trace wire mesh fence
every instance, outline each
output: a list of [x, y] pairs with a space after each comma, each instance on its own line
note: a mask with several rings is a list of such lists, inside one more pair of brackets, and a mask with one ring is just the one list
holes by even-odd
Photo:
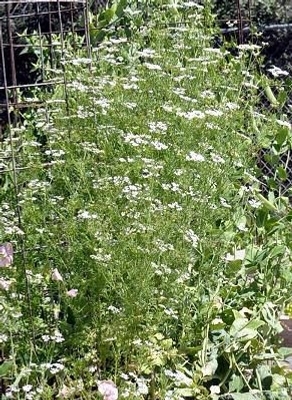
[[[231, 19], [222, 19], [218, 21], [221, 27], [221, 32], [226, 39], [242, 44], [252, 43], [258, 45], [264, 44], [261, 50], [263, 57], [262, 64], [258, 65], [259, 70], [270, 77], [274, 78], [274, 86], [270, 89], [275, 96], [273, 105], [267, 98], [264, 87], [259, 88], [257, 93], [259, 100], [255, 106], [256, 118], [261, 119], [261, 114], [263, 110], [273, 118], [278, 120], [279, 124], [285, 126], [290, 131], [291, 127], [292, 107], [292, 88], [290, 76], [292, 69], [291, 54], [292, 32], [292, 8], [290, 2], [275, 3], [274, 13], [276, 20], [270, 20], [267, 16], [269, 9], [262, 4], [261, 9], [255, 7], [258, 2], [249, 0], [245, 1], [236, 0], [230, 13]], [[268, 133], [271, 139], [268, 146], [262, 146], [255, 132], [248, 132], [249, 136], [253, 138], [255, 150], [255, 170], [260, 183], [259, 187], [262, 193], [267, 197], [269, 192], [273, 193], [276, 197], [281, 196], [287, 197], [291, 200], [292, 176], [291, 142], [279, 149], [275, 133], [273, 138], [273, 132]], [[222, 5], [225, 9], [225, 14], [229, 12], [228, 7], [232, 2], [224, 1]], [[221, 3], [217, 2], [217, 6], [221, 8]]]
[[[70, 83], [67, 70], [81, 52], [87, 55], [87, 61], [91, 59], [91, 53], [88, 18], [89, 10], [87, 0], [13, 1], [1, 1], [0, 8], [0, 173], [1, 201], [0, 206], [1, 236], [18, 237], [14, 242], [14, 255], [19, 257], [22, 268], [20, 272], [21, 280], [25, 287], [19, 290], [25, 292], [28, 309], [30, 309], [30, 300], [29, 277], [26, 267], [37, 255], [40, 250], [44, 253], [49, 246], [40, 240], [40, 245], [32, 248], [26, 235], [30, 233], [30, 228], [24, 225], [24, 211], [21, 204], [29, 185], [28, 173], [34, 180], [35, 188], [29, 188], [36, 194], [45, 191], [45, 183], [40, 183], [39, 176], [43, 176], [45, 181], [50, 179], [50, 171], [58, 161], [54, 162], [51, 156], [55, 130], [53, 122], [54, 111], [61, 104], [65, 104], [65, 110], [69, 111], [69, 101], [66, 89]], [[31, 141], [24, 139], [23, 133], [31, 122], [33, 126]], [[50, 102], [50, 95], [57, 87], [61, 89], [57, 100]], [[54, 224], [53, 220], [40, 223], [40, 232], [47, 224]], [[62, 247], [66, 244], [61, 235], [56, 246]], [[28, 156], [27, 151], [28, 147], [37, 149]], [[10, 221], [7, 217], [7, 211], [10, 216]], [[91, 66], [87, 63], [86, 68]]]
[[[56, 66], [56, 60], [64, 62], [65, 52], [64, 44], [65, 36], [71, 35], [73, 41], [72, 46], [77, 50], [78, 45], [76, 36], [77, 32], [84, 34], [88, 37], [87, 23], [88, 3], [84, 0], [65, 1], [61, 0], [41, 1], [3, 1], [0, 6], [0, 49], [1, 53], [0, 74], [0, 116], [2, 124], [16, 122], [18, 109], [25, 108], [27, 101], [21, 97], [21, 93], [28, 93], [29, 89], [39, 87], [48, 87], [56, 84], [53, 71]], [[8, 111], [13, 107], [13, 122]], [[66, 84], [66, 76], [65, 71], [61, 80]], [[87, 39], [83, 44], [89, 48], [89, 43]], [[51, 68], [49, 72], [47, 62], [48, 58]]]

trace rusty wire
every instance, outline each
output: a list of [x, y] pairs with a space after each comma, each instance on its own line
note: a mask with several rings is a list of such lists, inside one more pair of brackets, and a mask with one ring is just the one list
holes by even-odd
[[[75, 24], [76, 4], [80, 8], [86, 22], [84, 28], [79, 31], [86, 37], [85, 44], [88, 56], [91, 56], [90, 39], [88, 32], [88, 9], [87, 0], [5, 0], [0, 3], [2, 14], [0, 18], [0, 145], [4, 138], [9, 145], [9, 154], [5, 156], [10, 160], [6, 167], [0, 167], [0, 177], [10, 173], [12, 180], [13, 195], [15, 207], [14, 211], [17, 219], [17, 225], [20, 231], [25, 231], [20, 200], [19, 202], [21, 174], [28, 169], [51, 168], [50, 162], [44, 162], [40, 165], [23, 165], [21, 152], [22, 134], [18, 128], [21, 124], [20, 110], [35, 109], [46, 106], [41, 100], [37, 99], [33, 101], [27, 100], [20, 95], [23, 90], [43, 89], [60, 85], [64, 86], [64, 99], [68, 111], [69, 105], [67, 86], [67, 81], [65, 47], [65, 37], [70, 32], [74, 38], [77, 30]], [[18, 78], [23, 66], [18, 64], [17, 56], [22, 49], [28, 46], [27, 38], [35, 36], [35, 44], [39, 52], [40, 70], [40, 75], [38, 79], [25, 82]], [[27, 256], [31, 250], [25, 235], [19, 235], [15, 251], [20, 260], [19, 267], [19, 272], [24, 281], [27, 312], [31, 322], [31, 340], [34, 344], [35, 333], [31, 300], [31, 290], [27, 270]], [[46, 68], [43, 56], [45, 47], [50, 50], [51, 69], [54, 65], [54, 52], [60, 51], [62, 75], [47, 77]], [[22, 38], [26, 43], [19, 43], [19, 36], [14, 33], [14, 23], [30, 17], [38, 18], [34, 32], [25, 32]], [[69, 15], [70, 25], [64, 28], [63, 19]], [[40, 22], [40, 17], [48, 20], [44, 31]], [[53, 39], [54, 34], [59, 34], [60, 43], [55, 43]], [[41, 10], [41, 5], [47, 5], [47, 10]], [[48, 44], [44, 45], [42, 38], [46, 38]], [[19, 142], [15, 142], [16, 135], [18, 136]], [[53, 17], [57, 19], [57, 23], [52, 21]], [[48, 113], [47, 109], [46, 114], [49, 120]], [[20, 3], [24, 7], [19, 7]], [[31, 6], [28, 10], [27, 5]], [[2, 157], [2, 161], [6, 160]], [[39, 251], [36, 247], [35, 251]]]

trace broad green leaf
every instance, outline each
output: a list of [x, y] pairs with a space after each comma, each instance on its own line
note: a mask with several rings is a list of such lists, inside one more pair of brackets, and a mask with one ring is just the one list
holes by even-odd
[[285, 90], [281, 90], [278, 95], [278, 102], [282, 105], [280, 106], [284, 106], [284, 104], [285, 104], [288, 97], [288, 95], [286, 91]]
[[98, 21], [100, 22], [104, 22], [109, 23], [113, 17], [115, 13], [114, 12], [110, 7], [109, 9], [107, 9], [100, 13], [99, 18], [98, 16]]
[[278, 106], [279, 104], [270, 86], [268, 85], [266, 85], [264, 89], [264, 90], [269, 101], [272, 106]]
[[198, 354], [198, 352], [202, 350], [202, 346], [193, 346], [195, 347], [188, 346], [190, 347], [185, 346], [181, 346], [179, 350], [181, 354], [182, 353], [188, 355], [193, 356]]
[[285, 254], [286, 248], [284, 245], [278, 245], [280, 246], [276, 246], [272, 248], [269, 254], [269, 258], [277, 257], [279, 256], [283, 256]]
[[283, 144], [289, 136], [289, 128], [287, 127], [281, 126], [281, 128], [280, 126], [276, 135], [276, 140], [277, 144], [280, 146], [280, 150]]
[[233, 323], [230, 329], [230, 335], [237, 339], [241, 341], [246, 341], [251, 339], [257, 336], [258, 333], [257, 330], [260, 326], [264, 325], [264, 322], [259, 320], [255, 320], [249, 321], [245, 318], [240, 317], [242, 318], [237, 318]]
[[244, 385], [243, 381], [241, 377], [237, 375], [232, 375], [232, 377], [229, 383], [229, 391], [232, 392], [239, 392], [244, 386]]
[[267, 209], [273, 211], [277, 211], [277, 207], [275, 206], [274, 205], [271, 201], [267, 200], [264, 196], [258, 193], [255, 193], [255, 197], [257, 197]]
[[217, 321], [215, 320], [211, 322], [210, 327], [211, 331], [217, 331], [222, 330], [225, 326], [226, 325], [223, 320], [218, 319], [220, 320]]
[[127, 0], [120, 0], [118, 4], [117, 3], [116, 14], [118, 18], [121, 18], [122, 17], [124, 10], [127, 5]]
[[[245, 328], [248, 322], [247, 318], [243, 318], [242, 315], [238, 316], [239, 315], [235, 315], [235, 319], [231, 326], [230, 331], [230, 335], [233, 336], [237, 335], [237, 333], [241, 331], [244, 327]], [[240, 314], [237, 312], [236, 312], [236, 313]]]
[[248, 341], [256, 337], [258, 333], [257, 330], [255, 330], [246, 328], [236, 334], [236, 337], [239, 341], [244, 342], [244, 341]]
[[280, 165], [277, 169], [277, 171], [279, 179], [284, 180], [286, 180], [288, 176], [286, 170], [281, 166]]
[[245, 228], [246, 226], [247, 220], [245, 216], [243, 215], [242, 215], [237, 219], [236, 223], [236, 227], [241, 230]]
[[264, 209], [259, 209], [256, 215], [256, 224], [258, 228], [264, 227], [267, 220], [268, 216], [269, 215], [268, 210]]
[[117, 6], [117, 2], [114, 2], [110, 8], [111, 12], [112, 10], [113, 15], [116, 14]]
[[288, 347], [282, 347], [278, 349], [278, 353], [282, 356], [284, 357], [291, 356], [292, 354], [292, 348]]
[[257, 330], [259, 327], [265, 325], [265, 322], [260, 320], [251, 320], [251, 322], [250, 320], [246, 326], [246, 328], [253, 329]]
[[279, 333], [283, 331], [283, 328], [281, 324], [277, 318], [275, 312], [272, 308], [273, 305], [271, 303], [271, 305], [266, 303], [262, 309], [261, 311], [263, 318], [275, 331]]
[[141, 366], [141, 370], [144, 374], [148, 375], [151, 374], [152, 370], [152, 368], [148, 365], [143, 365]]
[[13, 367], [13, 362], [11, 361], [4, 361], [4, 363], [0, 365], [0, 377], [7, 377], [7, 376], [12, 369]]

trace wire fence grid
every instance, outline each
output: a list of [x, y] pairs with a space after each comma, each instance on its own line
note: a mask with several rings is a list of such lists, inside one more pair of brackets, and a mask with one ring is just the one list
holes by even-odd
[[[289, 123], [292, 119], [292, 81], [288, 78], [292, 73], [292, 8], [289, 4], [282, 23], [278, 23], [263, 24], [259, 21], [255, 22], [255, 2], [251, 0], [235, 0], [237, 12], [236, 20], [219, 20], [221, 34], [226, 38], [236, 40], [238, 44], [245, 44], [249, 42], [256, 44], [260, 44], [266, 42], [262, 52], [265, 57], [264, 64], [258, 67], [266, 74], [275, 76], [275, 87], [271, 89], [275, 92], [277, 98], [280, 93], [278, 89], [280, 83], [286, 94], [286, 98], [278, 108], [273, 106], [267, 99], [263, 89], [259, 94], [259, 102], [256, 111], [260, 114], [263, 109], [268, 112], [276, 118], [283, 118], [283, 123]], [[260, 184], [259, 188], [264, 196], [268, 196], [269, 192], [273, 193], [275, 197], [282, 196], [288, 197], [291, 204], [292, 200], [292, 157], [291, 144], [289, 144], [279, 153], [272, 144], [271, 146], [259, 149], [255, 155], [255, 171], [259, 180]], [[255, 148], [258, 149], [258, 144], [255, 139]], [[254, 133], [251, 133], [252, 138]]]
[[[68, 83], [67, 65], [71, 62], [68, 58], [67, 46], [70, 41], [71, 58], [78, 55], [79, 51], [86, 52], [89, 60], [91, 59], [91, 49], [88, 20], [89, 16], [89, 5], [88, 0], [27, 0], [9, 0], [0, 2], [0, 193], [0, 219], [5, 218], [2, 207], [7, 207], [6, 212], [11, 214], [13, 221], [13, 228], [10, 236], [17, 239], [10, 239], [13, 244], [15, 256], [19, 259], [19, 269], [22, 285], [20, 292], [25, 293], [26, 304], [28, 309], [28, 313], [32, 313], [28, 266], [33, 259], [37, 259], [39, 252], [46, 253], [50, 263], [50, 245], [43, 243], [41, 239], [39, 245], [32, 248], [24, 233], [29, 228], [24, 225], [23, 213], [21, 205], [21, 191], [26, 184], [28, 171], [31, 176], [38, 176], [39, 170], [47, 171], [53, 167], [53, 163], [44, 159], [40, 162], [29, 161], [25, 154], [25, 147], [23, 137], [23, 112], [29, 113], [32, 109], [38, 116], [37, 122], [47, 126], [46, 132], [48, 144], [50, 148], [50, 131], [53, 132], [52, 107], [49, 102], [43, 101], [42, 91], [48, 93], [58, 86], [63, 88], [60, 100], [64, 102], [69, 112], [69, 106], [67, 93]], [[64, 249], [67, 245], [66, 238], [58, 237], [54, 246]], [[33, 63], [38, 63], [36, 70], [32, 72]], [[19, 36], [19, 25], [24, 32]], [[9, 188], [4, 189], [9, 179]], [[5, 192], [8, 196], [5, 200]]]

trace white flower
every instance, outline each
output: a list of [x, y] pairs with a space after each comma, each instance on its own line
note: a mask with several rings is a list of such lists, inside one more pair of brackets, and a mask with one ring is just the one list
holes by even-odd
[[193, 231], [194, 230], [191, 229], [187, 230], [184, 236], [184, 238], [187, 242], [191, 243], [193, 248], [196, 248], [198, 244], [199, 238]]
[[60, 149], [54, 149], [50, 150], [46, 150], [45, 153], [46, 155], [54, 157], [60, 157], [64, 155], [65, 154], [64, 150]]
[[244, 260], [246, 251], [244, 250], [246, 249], [243, 249], [239, 250], [235, 250], [234, 254], [228, 253], [227, 254], [225, 257], [225, 260], [228, 261]]
[[0, 343], [4, 343], [8, 340], [8, 336], [4, 334], [0, 334]]
[[175, 373], [172, 371], [167, 369], [165, 370], [164, 371], [165, 376], [169, 377], [170, 378], [174, 378], [175, 377]]
[[166, 123], [160, 121], [156, 122], [152, 122], [148, 123], [150, 133], [160, 133], [165, 134], [166, 130], [167, 132], [168, 127]]
[[148, 393], [148, 389], [145, 379], [141, 378], [138, 378], [136, 381], [138, 387], [137, 388], [137, 394], [142, 395], [147, 395]]
[[76, 58], [78, 59], [73, 59], [72, 62], [73, 65], [87, 64], [91, 64], [92, 62], [93, 61], [89, 58]]
[[133, 102], [126, 102], [124, 103], [125, 107], [126, 107], [132, 110], [137, 107], [137, 104]]
[[102, 108], [109, 108], [110, 106], [110, 101], [108, 99], [104, 98], [99, 98], [101, 99], [94, 99], [94, 104], [101, 107]]
[[60, 273], [56, 267], [52, 272], [52, 275], [51, 276], [53, 281], [61, 281], [59, 282], [63, 281], [63, 279]]
[[55, 374], [61, 371], [65, 368], [63, 364], [59, 363], [54, 363], [52, 364], [48, 364], [48, 368], [52, 374]]
[[10, 287], [13, 282], [13, 280], [9, 280], [1, 277], [0, 280], [0, 289], [7, 291], [8, 291]]
[[289, 127], [287, 128], [291, 129], [291, 124], [289, 122], [285, 121], [284, 121], [277, 119], [276, 122], [280, 125], [285, 127]]
[[192, 110], [194, 111], [184, 112], [179, 111], [178, 110], [177, 115], [185, 118], [189, 120], [191, 120], [195, 118], [202, 119], [205, 117], [205, 113], [198, 110]]
[[122, 374], [121, 372], [120, 377], [125, 380], [129, 380], [129, 376], [127, 374], [123, 373]]
[[5, 243], [0, 245], [0, 267], [8, 267], [12, 264], [13, 260], [13, 248], [11, 243]]
[[206, 52], [214, 53], [216, 54], [220, 54], [218, 55], [222, 54], [221, 49], [217, 48], [205, 48], [203, 50]]
[[176, 202], [172, 202], [174, 203], [170, 203], [166, 205], [171, 209], [174, 209], [178, 211], [181, 211], [183, 209], [182, 206], [181, 206]]
[[238, 49], [243, 50], [258, 50], [262, 48], [258, 45], [252, 44], [240, 44], [239, 46], [238, 44]]
[[26, 393], [30, 392], [32, 389], [32, 385], [28, 384], [26, 386], [25, 384], [22, 388], [22, 390]]
[[203, 98], [215, 99], [213, 98], [215, 98], [215, 94], [210, 90], [206, 90], [204, 91], [199, 95]]
[[136, 90], [140, 87], [136, 84], [134, 83], [130, 83], [132, 84], [123, 84], [123, 88], [126, 90], [132, 90], [130, 89]]
[[110, 311], [114, 314], [119, 314], [121, 311], [122, 310], [114, 306], [110, 305], [108, 308], [108, 311]]
[[151, 143], [156, 150], [165, 150], [169, 147], [163, 143], [162, 143], [158, 141], [152, 141]]
[[221, 164], [225, 163], [225, 160], [220, 156], [214, 153], [211, 153], [210, 155], [213, 162], [216, 163], [223, 163]]
[[212, 116], [216, 116], [214, 117], [218, 116], [219, 117], [223, 115], [223, 112], [219, 110], [213, 110], [209, 109], [211, 110], [205, 110], [205, 114]]
[[212, 385], [211, 387], [210, 385], [210, 391], [211, 395], [214, 394], [220, 394], [220, 386], [216, 385]]
[[70, 289], [70, 290], [66, 292], [68, 293], [66, 293], [68, 297], [75, 298], [78, 294], [78, 289]]
[[192, 1], [187, 1], [189, 2], [185, 2], [181, 4], [185, 7], [194, 7], [199, 10], [205, 9], [204, 8], [204, 7], [196, 2]]
[[287, 76], [290, 74], [286, 71], [282, 70], [279, 68], [275, 66], [274, 66], [271, 68], [267, 70], [274, 76], [272, 77]]
[[83, 220], [92, 219], [96, 219], [99, 217], [95, 214], [92, 214], [85, 210], [80, 210], [78, 213], [77, 218], [80, 219], [85, 219]]
[[201, 162], [205, 161], [205, 159], [203, 155], [196, 153], [192, 151], [186, 156], [186, 160], [188, 161], [192, 161]]
[[178, 320], [177, 312], [175, 311], [171, 308], [166, 308], [166, 307], [162, 305], [160, 306], [164, 309], [164, 313], [169, 316], [170, 316], [175, 319]]
[[164, 111], [169, 112], [173, 112], [173, 107], [171, 105], [167, 104], [163, 105], [161, 107]]
[[127, 42], [127, 38], [118, 38], [120, 39], [111, 38], [110, 41], [111, 43], [116, 44], [126, 43]]
[[261, 206], [261, 202], [259, 201], [254, 200], [256, 199], [250, 199], [252, 200], [248, 200], [248, 202], [252, 208], [256, 208], [256, 209], [260, 207]]
[[248, 231], [248, 227], [247, 229], [245, 222], [241, 222], [237, 224], [237, 228], [239, 231], [246, 232]]
[[156, 64], [146, 63], [144, 63], [144, 65], [147, 69], [152, 70], [162, 70], [161, 66]]
[[174, 250], [174, 246], [171, 244], [170, 243], [166, 243], [159, 239], [158, 238], [155, 242], [156, 247], [162, 252], [171, 251], [173, 251]]
[[193, 381], [192, 379], [188, 377], [182, 372], [178, 370], [175, 373], [175, 377], [174, 375], [177, 384], [179, 385], [183, 384], [189, 387], [192, 385]]
[[64, 341], [65, 340], [62, 334], [62, 333], [57, 330], [55, 330], [54, 335], [53, 334], [50, 338], [57, 343], [60, 343]]
[[225, 104], [225, 108], [227, 108], [229, 110], [235, 110], [240, 108], [240, 106], [238, 104], [230, 102], [228, 102]]
[[221, 197], [220, 200], [222, 206], [226, 208], [231, 208], [231, 204], [230, 206], [225, 199]]
[[103, 400], [117, 400], [118, 398], [118, 390], [114, 382], [110, 380], [106, 380], [98, 382], [98, 390], [103, 397]]
[[49, 342], [51, 338], [50, 337], [49, 335], [42, 335], [42, 337], [41, 335], [42, 339], [45, 343]]
[[147, 49], [143, 49], [143, 50], [138, 52], [139, 55], [146, 58], [146, 57], [151, 58], [153, 58], [154, 57], [156, 52], [152, 49], [146, 48]]

